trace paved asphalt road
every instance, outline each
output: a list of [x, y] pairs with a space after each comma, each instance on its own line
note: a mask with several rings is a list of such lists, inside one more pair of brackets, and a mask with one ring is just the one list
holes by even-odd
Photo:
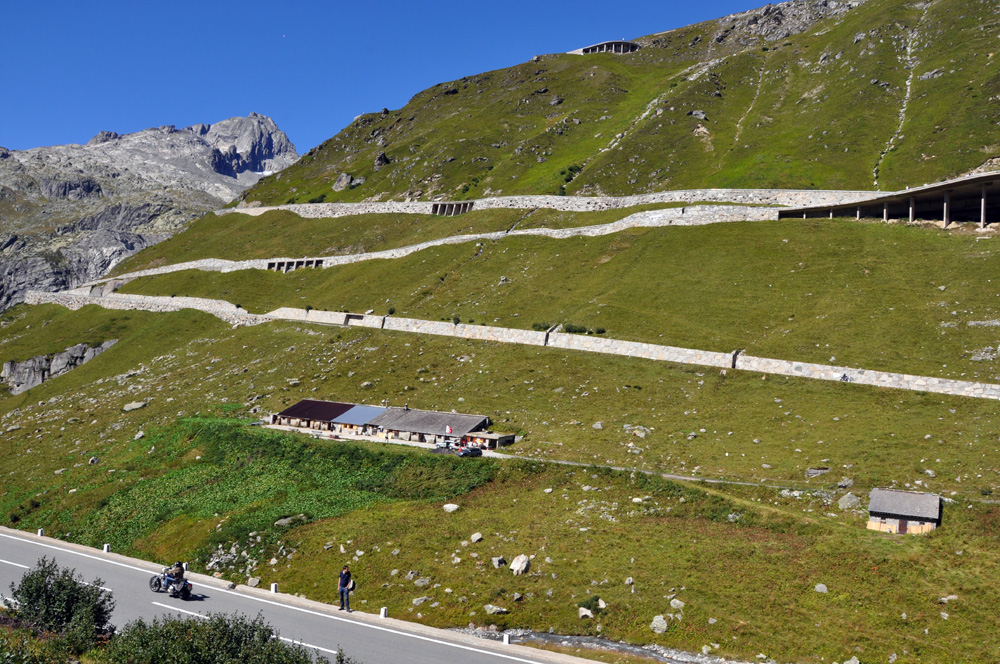
[[100, 577], [105, 588], [110, 589], [116, 602], [113, 623], [121, 627], [137, 617], [151, 618], [162, 615], [202, 615], [208, 613], [240, 613], [255, 617], [259, 612], [279, 633], [281, 638], [308, 646], [332, 661], [341, 646], [346, 655], [364, 664], [440, 664], [444, 663], [479, 664], [565, 664], [591, 661], [515, 645], [506, 645], [461, 634], [355, 611], [349, 614], [323, 604], [243, 586], [230, 590], [224, 582], [203, 575], [189, 574], [195, 592], [189, 601], [170, 598], [168, 594], [150, 592], [147, 580], [163, 566], [10, 529], [0, 528], [0, 594], [9, 595], [10, 584], [15, 583], [43, 556], [55, 559], [60, 566], [75, 568], [88, 582]]

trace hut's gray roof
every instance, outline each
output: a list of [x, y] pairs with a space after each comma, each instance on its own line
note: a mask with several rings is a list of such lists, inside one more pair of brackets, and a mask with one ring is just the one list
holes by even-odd
[[356, 405], [334, 419], [334, 423], [360, 426], [365, 425], [386, 411], [384, 407], [364, 405]]
[[939, 520], [941, 500], [937, 494], [876, 488], [870, 492], [870, 513], [882, 513], [935, 521]]
[[[447, 435], [462, 436], [478, 428], [484, 427], [488, 424], [488, 420], [485, 416], [416, 410], [395, 407], [389, 409], [368, 423], [384, 429], [436, 435]], [[452, 430], [450, 434], [446, 431], [449, 425]]]

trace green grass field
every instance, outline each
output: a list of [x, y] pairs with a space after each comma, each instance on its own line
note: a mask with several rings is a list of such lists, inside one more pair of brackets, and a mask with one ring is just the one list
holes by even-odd
[[609, 337], [726, 352], [741, 348], [751, 355], [990, 382], [1000, 380], [990, 349], [997, 347], [998, 297], [990, 282], [1000, 259], [994, 240], [903, 225], [859, 224], [852, 220], [789, 220], [778, 222], [734, 223], [684, 228], [636, 229], [604, 237], [563, 239], [523, 238], [437, 247], [401, 259], [372, 261], [319, 270], [302, 270], [286, 274], [246, 271], [225, 274], [190, 271], [138, 279], [124, 286], [120, 292], [162, 295], [185, 295], [224, 299], [261, 314], [285, 306], [384, 313], [391, 307], [401, 316], [527, 328], [536, 323], [566, 323], [605, 328]]
[[[21, 395], [0, 398], [0, 473], [9, 478], [0, 492], [0, 514], [6, 523], [92, 544], [113, 541], [115, 549], [156, 560], [190, 559], [203, 568], [218, 545], [239, 544], [258, 565], [224, 567], [227, 578], [242, 582], [250, 572], [289, 591], [329, 600], [328, 576], [350, 559], [363, 586], [354, 603], [364, 610], [389, 605], [392, 614], [441, 626], [493, 623], [566, 633], [596, 634], [695, 650], [717, 642], [715, 653], [750, 658], [761, 651], [786, 661], [832, 661], [852, 652], [882, 661], [892, 651], [918, 661], [947, 661], [957, 637], [970, 661], [983, 661], [994, 648], [995, 508], [979, 501], [998, 488], [994, 403], [714, 371], [618, 358], [372, 331], [280, 323], [233, 329], [199, 312], [156, 314], [23, 305], [3, 314], [3, 358], [22, 358], [85, 340], [121, 339], [117, 345], [85, 366]], [[511, 451], [525, 460], [505, 463], [444, 458], [373, 444], [333, 444], [246, 428], [231, 418], [275, 411], [308, 397], [487, 413], [498, 428], [527, 434]], [[891, 538], [864, 530], [864, 516], [837, 510], [835, 483], [850, 476], [862, 498], [871, 485], [928, 488], [959, 501], [945, 509], [945, 528], [926, 538]], [[553, 459], [747, 481], [754, 485], [678, 485], [636, 473], [539, 464]], [[491, 568], [490, 555], [535, 555], [532, 575], [517, 578]], [[668, 595], [685, 602], [684, 617], [660, 637], [647, 628], [654, 615], [671, 613]], [[576, 606], [595, 594], [610, 604], [593, 622], [576, 619]], [[290, 531], [272, 526], [275, 519], [302, 513], [310, 522]], [[411, 569], [433, 581], [424, 589], [402, 579]], [[485, 618], [485, 603], [504, 605], [512, 614]], [[832, 467], [831, 473], [806, 481], [803, 471], [814, 466]], [[624, 425], [648, 427], [646, 439], [630, 435]], [[452, 516], [439, 510], [445, 500], [463, 506]], [[480, 545], [461, 545], [477, 530], [486, 538]], [[124, 403], [147, 401], [141, 410], [123, 413]], [[940, 607], [936, 599], [951, 594], [961, 599]], [[817, 582], [831, 588], [826, 596], [811, 590]], [[807, 493], [781, 495], [780, 486]], [[413, 598], [432, 598], [415, 608]]]

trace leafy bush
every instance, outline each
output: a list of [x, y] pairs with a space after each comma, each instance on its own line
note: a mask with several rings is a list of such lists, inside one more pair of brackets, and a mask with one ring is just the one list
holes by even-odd
[[70, 650], [81, 652], [94, 646], [99, 635], [112, 633], [115, 628], [109, 623], [115, 604], [110, 592], [102, 589], [103, 581], [98, 579], [87, 585], [75, 569], [59, 568], [54, 560], [43, 557], [22, 578], [19, 584], [10, 584], [11, 595], [18, 619], [37, 629], [55, 633], [64, 637]]
[[[152, 664], [158, 662], [169, 662], [173, 664], [214, 664], [218, 662], [240, 662], [244, 664], [310, 664], [314, 661], [309, 650], [299, 645], [286, 643], [278, 639], [276, 633], [259, 615], [253, 619], [238, 615], [209, 614], [205, 620], [192, 617], [159, 617], [148, 623], [141, 619], [128, 624], [119, 636], [114, 639], [107, 650], [103, 660], [109, 664]], [[338, 653], [338, 661], [350, 664], [351, 660]], [[317, 657], [316, 662], [329, 662], [325, 658]]]
[[11, 629], [7, 627], [0, 626], [0, 664], [67, 664], [69, 660], [67, 654], [58, 652], [58, 644], [38, 640], [26, 629]]
[[546, 331], [553, 326], [547, 322], [536, 322], [532, 324], [532, 329], [538, 331]]
[[600, 598], [595, 595], [580, 603], [577, 606], [590, 610], [595, 617], [604, 611], [600, 606]]
[[587, 333], [587, 327], [573, 324], [565, 324], [563, 330], [568, 333], [578, 334], [582, 334]]
[[396, 311], [394, 307], [389, 307], [388, 311], [387, 312], [388, 315], [393, 315], [395, 312]]

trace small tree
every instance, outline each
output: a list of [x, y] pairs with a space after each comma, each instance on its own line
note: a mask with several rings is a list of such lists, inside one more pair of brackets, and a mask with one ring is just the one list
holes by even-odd
[[16, 609], [16, 615], [23, 622], [37, 629], [56, 633], [65, 638], [69, 647], [74, 651], [81, 652], [94, 646], [99, 635], [113, 633], [114, 627], [109, 623], [115, 604], [110, 592], [102, 588], [103, 581], [98, 578], [88, 585], [74, 569], [58, 567], [55, 561], [43, 557], [22, 578], [19, 584], [10, 586], [13, 602], [4, 601], [9, 609]]

